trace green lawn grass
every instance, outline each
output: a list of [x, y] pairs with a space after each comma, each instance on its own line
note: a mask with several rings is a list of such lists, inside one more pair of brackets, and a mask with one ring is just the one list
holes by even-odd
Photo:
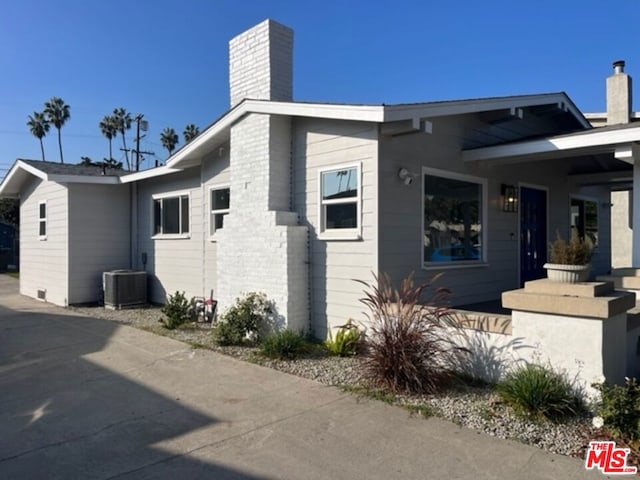
[[19, 272], [7, 272], [6, 274], [14, 278], [18, 279], [19, 277]]

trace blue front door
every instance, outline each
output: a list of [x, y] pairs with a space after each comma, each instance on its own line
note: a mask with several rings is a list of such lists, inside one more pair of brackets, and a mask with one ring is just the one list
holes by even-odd
[[520, 187], [520, 284], [524, 286], [524, 282], [545, 277], [546, 273], [543, 267], [547, 260], [547, 191], [526, 187]]

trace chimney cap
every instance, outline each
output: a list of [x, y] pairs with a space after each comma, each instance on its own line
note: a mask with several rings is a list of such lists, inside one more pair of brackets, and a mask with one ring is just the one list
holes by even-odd
[[613, 66], [615, 73], [622, 73], [624, 70], [625, 65], [625, 61], [623, 60], [618, 60], [613, 62]]

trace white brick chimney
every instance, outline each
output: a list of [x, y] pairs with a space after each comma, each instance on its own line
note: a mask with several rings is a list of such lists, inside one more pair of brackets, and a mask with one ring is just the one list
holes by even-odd
[[632, 111], [632, 80], [630, 76], [624, 72], [625, 62], [621, 60], [613, 63], [614, 73], [606, 79], [607, 107], [607, 125], [625, 124], [630, 122]]
[[231, 108], [246, 98], [257, 99], [291, 101], [293, 88], [292, 74], [293, 68], [293, 30], [272, 20], [268, 19], [232, 39], [229, 43], [229, 60]]
[[[292, 149], [291, 118], [282, 115], [248, 114], [232, 126], [230, 132], [230, 213], [225, 217], [224, 228], [217, 232], [217, 295], [222, 312], [243, 292], [264, 292], [276, 305], [279, 325], [299, 330], [309, 329], [308, 254], [308, 228], [300, 225], [298, 214], [292, 210]], [[267, 20], [236, 37], [230, 43], [230, 91], [232, 108], [245, 98], [271, 100], [292, 100], [292, 30], [271, 20]]]

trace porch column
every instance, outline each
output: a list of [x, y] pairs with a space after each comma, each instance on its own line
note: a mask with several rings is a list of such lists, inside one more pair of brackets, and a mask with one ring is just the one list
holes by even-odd
[[631, 145], [631, 159], [633, 162], [633, 184], [632, 207], [633, 216], [632, 217], [632, 265], [635, 269], [640, 267], [640, 149], [636, 143]]
[[633, 165], [633, 192], [632, 199], [629, 205], [633, 212], [632, 219], [632, 268], [640, 268], [640, 146], [636, 142], [623, 145], [620, 145], [615, 148], [615, 155], [616, 159], [624, 161]]

